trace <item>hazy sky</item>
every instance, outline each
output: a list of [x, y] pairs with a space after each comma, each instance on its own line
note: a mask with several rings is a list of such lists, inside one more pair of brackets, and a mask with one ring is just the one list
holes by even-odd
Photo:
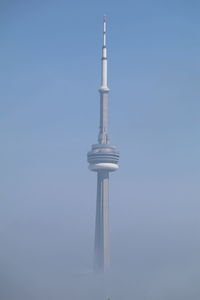
[[87, 170], [86, 154], [92, 143], [96, 143], [98, 134], [99, 112], [100, 63], [102, 36], [102, 17], [106, 12], [108, 23], [108, 62], [110, 97], [110, 140], [120, 150], [120, 170], [111, 176], [110, 199], [111, 260], [112, 270], [108, 293], [112, 299], [141, 300], [199, 300], [200, 258], [199, 212], [200, 150], [200, 88], [200, 36], [199, 1], [154, 1], [79, 1], [39, 1], [1, 0], [0, 5], [0, 86], [0, 183], [0, 239], [1, 243], [0, 256], [0, 299], [11, 300], [100, 299], [99, 284], [92, 275], [94, 224], [96, 189], [96, 175]]

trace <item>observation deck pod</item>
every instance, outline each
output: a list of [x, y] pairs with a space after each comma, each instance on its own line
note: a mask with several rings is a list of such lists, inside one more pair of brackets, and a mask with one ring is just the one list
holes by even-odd
[[92, 150], [88, 152], [87, 156], [87, 160], [89, 164], [89, 169], [92, 171], [106, 171], [110, 172], [114, 171], [118, 169], [119, 155], [118, 151], [117, 151], [115, 146], [112, 146], [108, 144], [95, 144], [93, 145], [92, 146]]

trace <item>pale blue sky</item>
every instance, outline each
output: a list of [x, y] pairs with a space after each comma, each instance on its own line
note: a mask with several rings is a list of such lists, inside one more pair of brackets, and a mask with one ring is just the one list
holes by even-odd
[[[148, 276], [142, 286], [147, 289], [148, 299], [165, 299], [163, 291], [173, 289], [173, 282], [162, 280], [159, 291], [151, 289], [160, 277], [171, 278], [172, 274], [177, 274], [180, 282], [175, 285], [177, 290], [175, 300], [184, 299], [181, 293], [183, 285], [188, 300], [194, 290], [192, 299], [199, 299], [200, 290], [191, 286], [199, 276], [198, 271], [200, 266], [199, 253], [200, 247], [199, 232], [200, 222], [199, 218], [200, 142], [199, 136], [200, 124], [200, 89], [200, 40], [199, 1], [12, 1], [0, 1], [0, 42], [1, 46], [0, 65], [0, 124], [1, 133], [0, 164], [1, 188], [0, 219], [1, 237], [5, 240], [2, 260], [6, 262], [7, 253], [15, 253], [19, 265], [15, 272], [20, 273], [23, 254], [30, 260], [30, 252], [23, 250], [28, 236], [30, 248], [36, 253], [40, 253], [40, 241], [45, 240], [43, 247], [44, 253], [53, 248], [49, 259], [55, 261], [57, 253], [66, 259], [65, 264], [69, 266], [68, 270], [90, 268], [92, 261], [96, 184], [96, 175], [87, 170], [86, 154], [92, 143], [97, 142], [99, 115], [100, 62], [102, 37], [102, 15], [107, 14], [110, 102], [110, 140], [120, 151], [120, 170], [111, 176], [111, 249], [113, 268], [120, 271], [122, 267], [135, 275], [134, 268], [146, 274], [157, 272], [155, 277]], [[35, 254], [35, 260], [43, 260], [42, 254]], [[57, 240], [55, 248], [51, 244], [56, 235]], [[187, 278], [191, 272], [194, 278]], [[129, 293], [131, 300], [134, 292]]]

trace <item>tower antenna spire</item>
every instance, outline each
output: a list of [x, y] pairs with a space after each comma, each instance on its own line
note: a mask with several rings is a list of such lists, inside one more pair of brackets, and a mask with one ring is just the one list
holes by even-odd
[[101, 81], [101, 85], [100, 92], [104, 90], [109, 91], [107, 84], [107, 55], [106, 38], [106, 15], [104, 15], [103, 22], [103, 40], [102, 53], [102, 57], [101, 74], [102, 72]]
[[104, 19], [102, 20], [104, 20], [103, 25], [103, 46], [106, 46], [106, 15], [104, 15]]

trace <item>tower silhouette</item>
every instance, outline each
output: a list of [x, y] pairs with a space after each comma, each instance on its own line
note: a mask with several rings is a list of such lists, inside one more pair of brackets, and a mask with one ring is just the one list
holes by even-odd
[[104, 16], [103, 27], [103, 41], [102, 54], [101, 71], [102, 71], [101, 78], [101, 86], [99, 90], [100, 96], [100, 124], [98, 140], [98, 144], [92, 145], [92, 149], [87, 153], [87, 158], [89, 165], [89, 170], [97, 172], [97, 187], [96, 210], [95, 235], [95, 246], [94, 269], [97, 271], [105, 271], [109, 266], [109, 173], [117, 170], [118, 168], [119, 154], [115, 147], [110, 144], [108, 136], [108, 101], [109, 89], [107, 85], [107, 57], [106, 34], [106, 16]]

